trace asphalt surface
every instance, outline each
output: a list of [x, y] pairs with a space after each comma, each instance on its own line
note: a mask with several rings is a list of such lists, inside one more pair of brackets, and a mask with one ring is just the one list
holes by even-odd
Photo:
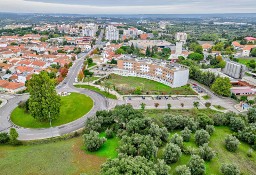
[[8, 132], [10, 127], [15, 127], [19, 135], [19, 140], [34, 140], [60, 136], [77, 130], [83, 128], [85, 123], [87, 119], [95, 114], [99, 110], [108, 109], [108, 101], [106, 98], [95, 92], [83, 89], [75, 88], [73, 85], [77, 76], [83, 65], [84, 59], [87, 55], [87, 53], [81, 53], [78, 57], [78, 59], [74, 61], [73, 66], [69, 70], [67, 77], [63, 81], [63, 82], [56, 87], [57, 92], [77, 92], [89, 96], [94, 102], [94, 106], [91, 111], [81, 118], [70, 123], [61, 126], [49, 128], [41, 129], [34, 129], [22, 128], [14, 125], [10, 120], [10, 115], [13, 110], [17, 107], [19, 102], [27, 100], [30, 97], [27, 95], [15, 95], [9, 98], [7, 104], [0, 108], [0, 132]]

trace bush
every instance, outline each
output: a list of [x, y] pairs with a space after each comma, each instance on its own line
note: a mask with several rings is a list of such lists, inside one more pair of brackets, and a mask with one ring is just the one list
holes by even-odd
[[228, 122], [227, 123], [227, 119], [225, 115], [226, 114], [217, 114], [213, 117], [214, 125], [217, 126], [225, 126]]
[[19, 144], [19, 141], [17, 140], [19, 135], [16, 130], [15, 128], [11, 128], [10, 131], [9, 135], [10, 141], [9, 139], [10, 143], [10, 144], [15, 145]]
[[106, 133], [106, 138], [108, 138], [109, 139], [114, 137], [114, 133], [112, 129], [108, 129], [104, 132]]
[[208, 135], [212, 135], [214, 133], [215, 129], [213, 125], [207, 125], [206, 127], [206, 131], [210, 134]]
[[247, 114], [249, 124], [250, 123], [255, 123], [256, 121], [256, 109], [254, 108], [250, 108]]
[[179, 136], [176, 132], [171, 139], [171, 141], [170, 142], [177, 145], [181, 148], [183, 148], [183, 139], [180, 135]]
[[238, 139], [235, 137], [231, 135], [228, 135], [225, 139], [225, 146], [227, 150], [231, 152], [235, 152], [238, 148], [239, 143], [240, 143]]
[[10, 139], [8, 133], [0, 133], [0, 144], [4, 144], [8, 143], [8, 142]]
[[238, 136], [239, 139], [246, 142], [256, 148], [255, 145], [256, 147], [256, 123], [251, 123], [253, 124], [250, 124], [246, 127], [245, 127], [243, 131], [239, 131], [237, 136]]
[[189, 167], [188, 167], [185, 165], [179, 165], [181, 166], [177, 166], [175, 170], [175, 174], [178, 175], [191, 175], [191, 173]]
[[245, 122], [239, 117], [240, 118], [236, 117], [231, 117], [230, 120], [230, 126], [231, 130], [236, 132], [241, 131], [245, 128]]
[[199, 156], [206, 161], [210, 161], [215, 155], [215, 153], [212, 148], [209, 147], [208, 144], [204, 144], [203, 146], [200, 146], [199, 151]]
[[208, 116], [204, 114], [199, 114], [197, 120], [198, 124], [199, 122], [199, 127], [203, 129], [205, 129], [207, 125], [213, 125], [214, 123], [212, 119]]
[[223, 175], [240, 175], [240, 171], [238, 167], [236, 165], [232, 164], [224, 164], [222, 165], [220, 170]]
[[99, 135], [99, 133], [95, 131], [90, 131], [90, 133], [88, 134], [84, 134], [84, 142], [86, 149], [87, 150], [91, 152], [97, 151], [103, 144], [106, 140], [106, 138], [102, 137], [104, 138], [100, 138]]
[[206, 169], [205, 166], [204, 160], [202, 159], [197, 155], [192, 155], [192, 156], [188, 164], [188, 166], [190, 169], [192, 175], [201, 175], [205, 174]]
[[208, 132], [202, 129], [197, 131], [196, 130], [195, 137], [195, 141], [198, 146], [200, 146], [204, 144], [209, 142], [210, 136]]
[[182, 154], [181, 150], [179, 146], [172, 143], [169, 143], [169, 145], [168, 143], [164, 152], [164, 159], [167, 164], [176, 163], [180, 158]]
[[190, 140], [191, 134], [191, 130], [190, 130], [186, 127], [185, 129], [181, 131], [181, 135], [183, 139], [184, 142], [189, 142]]

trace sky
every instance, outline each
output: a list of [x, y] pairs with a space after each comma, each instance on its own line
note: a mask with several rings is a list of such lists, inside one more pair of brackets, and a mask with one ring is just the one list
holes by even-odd
[[198, 14], [221, 13], [256, 13], [256, 0], [0, 0], [0, 12], [6, 12], [29, 13], [56, 13], [79, 14]]

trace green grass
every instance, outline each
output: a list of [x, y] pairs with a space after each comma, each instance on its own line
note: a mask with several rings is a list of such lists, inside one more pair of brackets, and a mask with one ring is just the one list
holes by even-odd
[[90, 68], [97, 65], [96, 63], [91, 63], [93, 64], [88, 65], [88, 68]]
[[[61, 97], [61, 101], [60, 116], [58, 119], [52, 121], [52, 126], [59, 126], [73, 121], [83, 116], [91, 110], [93, 106], [93, 100], [89, 97], [81, 94], [75, 93], [71, 93], [71, 95], [63, 97]], [[40, 122], [33, 118], [30, 114], [25, 112], [24, 110], [18, 107], [14, 109], [14, 110], [11, 114], [11, 119], [13, 123], [19, 126], [25, 127], [28, 128], [48, 128], [50, 127], [49, 122]]]
[[210, 98], [210, 96], [208, 95], [206, 95], [201, 97], [205, 100], [211, 99]]
[[117, 99], [116, 95], [110, 94], [108, 92], [102, 91], [98, 88], [93, 86], [87, 85], [75, 85], [75, 87], [80, 88], [82, 88], [94, 91], [108, 98], [113, 99]]
[[247, 66], [248, 66], [248, 64], [251, 60], [255, 60], [256, 62], [256, 58], [240, 58], [239, 57], [238, 62]]
[[13, 146], [0, 146], [0, 167], [1, 171], [0, 174], [16, 175], [41, 174], [53, 175], [68, 174], [72, 175], [78, 174], [85, 173], [89, 175], [94, 175], [99, 174], [100, 166], [102, 164], [106, 161], [106, 158], [86, 154], [82, 149], [81, 151], [81, 146], [83, 145], [81, 137], [73, 139], [51, 143], [38, 145], [22, 146], [15, 147]]
[[192, 89], [190, 86], [185, 86], [177, 88], [171, 88], [168, 86], [158, 82], [142, 78], [136, 77], [126, 77], [118, 75], [112, 74], [109, 79], [104, 80], [107, 81], [112, 84], [112, 85], [119, 93], [123, 95], [136, 94], [135, 92], [134, 92], [136, 88], [140, 88], [142, 92], [142, 94], [161, 94], [180, 95], [197, 95]]
[[219, 105], [213, 105], [216, 109], [221, 110], [225, 110], [227, 109]]
[[[119, 139], [115, 137], [114, 138], [108, 139], [107, 140], [98, 151], [94, 152], [92, 152], [86, 151], [87, 154], [95, 155], [101, 157], [112, 158], [116, 158], [118, 155], [117, 148], [119, 144]], [[100, 137], [105, 137], [106, 134], [104, 133], [100, 133]]]
[[88, 77], [90, 78], [85, 77], [84, 80], [84, 82], [92, 82], [99, 79], [101, 77]]

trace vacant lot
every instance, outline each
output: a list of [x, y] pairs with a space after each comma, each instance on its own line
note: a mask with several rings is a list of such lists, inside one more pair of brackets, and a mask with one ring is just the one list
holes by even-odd
[[[52, 126], [57, 126], [71, 122], [83, 116], [91, 110], [93, 106], [93, 102], [92, 99], [87, 96], [81, 94], [75, 93], [70, 94], [72, 95], [61, 97], [61, 102], [60, 117], [57, 119], [52, 121]], [[30, 114], [25, 112], [24, 110], [18, 107], [12, 112], [11, 117], [12, 122], [19, 126], [20, 126], [28, 128], [46, 128], [50, 127], [49, 122], [40, 122], [34, 119]]]
[[[136, 94], [138, 95], [143, 94], [158, 94], [183, 95], [196, 95], [196, 94], [192, 89], [190, 86], [186, 86], [177, 88], [171, 88], [168, 86], [158, 82], [142, 78], [134, 77], [125, 77], [113, 74], [112, 74], [109, 79], [104, 80], [107, 81], [110, 85], [111, 83], [111, 88], [115, 89], [117, 91], [121, 94], [123, 95]], [[102, 86], [105, 83], [101, 83]]]

